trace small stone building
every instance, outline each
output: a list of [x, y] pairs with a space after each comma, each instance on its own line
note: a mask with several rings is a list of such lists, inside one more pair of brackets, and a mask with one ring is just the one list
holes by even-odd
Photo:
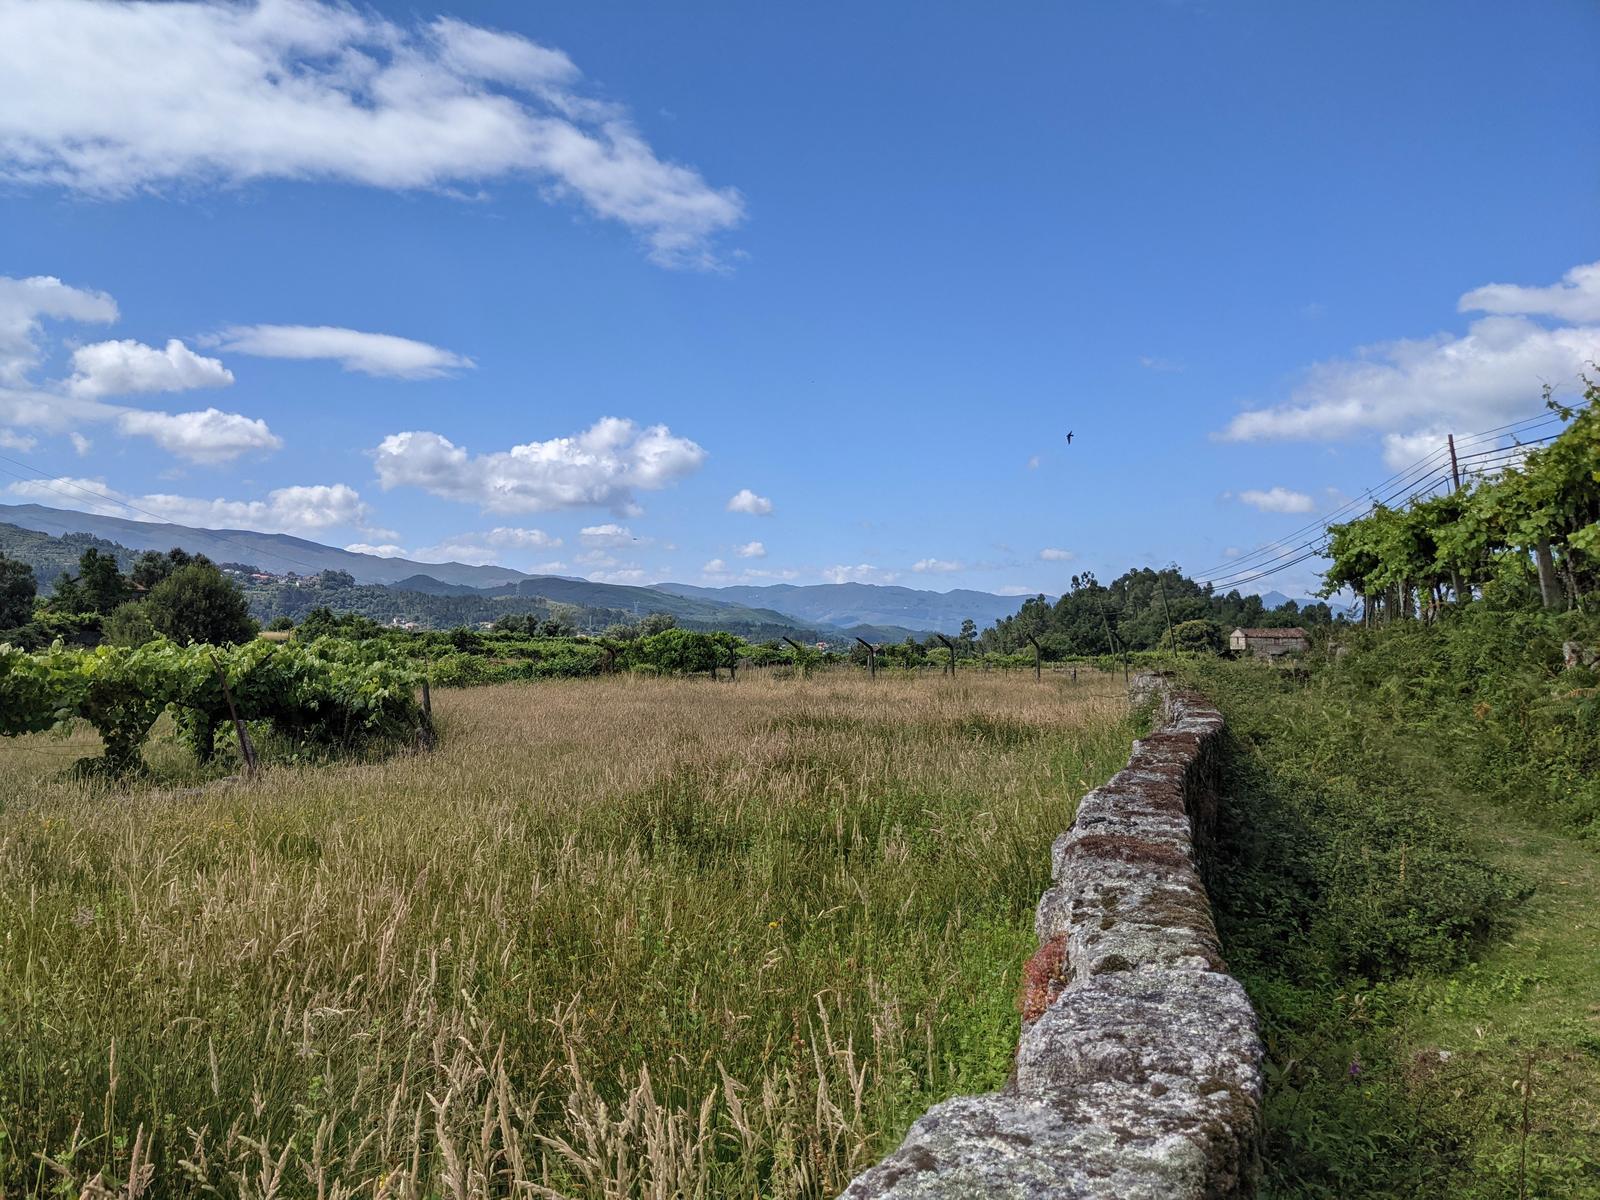
[[1303, 628], [1297, 627], [1281, 628], [1236, 628], [1231, 634], [1229, 640], [1230, 649], [1236, 654], [1257, 657], [1274, 658], [1289, 653], [1302, 653], [1309, 649], [1309, 636]]

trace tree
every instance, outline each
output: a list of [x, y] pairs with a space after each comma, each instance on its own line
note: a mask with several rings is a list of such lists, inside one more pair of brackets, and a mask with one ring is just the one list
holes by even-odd
[[30, 620], [37, 591], [36, 582], [32, 566], [0, 553], [0, 629], [11, 629], [25, 624]]
[[1193, 619], [1177, 624], [1172, 631], [1172, 639], [1179, 650], [1200, 653], [1219, 653], [1223, 645], [1223, 629], [1217, 622], [1205, 619]]
[[640, 637], [646, 637], [676, 628], [677, 624], [676, 617], [669, 613], [653, 612], [646, 616], [637, 623], [638, 632]]
[[957, 640], [968, 654], [972, 652], [978, 637], [978, 630], [975, 622], [971, 617], [963, 620]]
[[241, 589], [209, 562], [192, 562], [173, 571], [151, 591], [145, 603], [149, 618], [156, 631], [180, 644], [195, 643], [226, 644], [246, 641], [256, 636], [257, 624], [250, 615], [247, 601]]
[[122, 573], [115, 557], [91, 547], [84, 551], [79, 560], [79, 574], [76, 580], [80, 611], [108, 615], [131, 596], [131, 586]]
[[317, 586], [325, 590], [342, 590], [356, 586], [357, 582], [354, 576], [350, 572], [334, 569], [328, 569], [321, 572], [315, 577]]
[[122, 604], [103, 620], [102, 629], [104, 641], [114, 646], [137, 647], [156, 638], [156, 631], [144, 603], [137, 601], [129, 601]]
[[278, 616], [271, 621], [265, 626], [266, 630], [274, 632], [283, 632], [292, 631], [295, 627], [292, 619], [286, 616]]
[[130, 581], [136, 589], [147, 592], [158, 584], [175, 570], [194, 561], [208, 562], [204, 555], [191, 555], [181, 548], [175, 547], [164, 553], [153, 550], [144, 552], [135, 561], [129, 573]]

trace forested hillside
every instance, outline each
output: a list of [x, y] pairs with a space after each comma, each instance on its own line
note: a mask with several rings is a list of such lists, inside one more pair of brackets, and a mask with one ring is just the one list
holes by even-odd
[[978, 636], [980, 650], [1008, 654], [1028, 646], [1030, 637], [1037, 639], [1047, 657], [1058, 658], [1174, 646], [1177, 650], [1218, 652], [1225, 648], [1227, 634], [1235, 627], [1298, 626], [1309, 629], [1331, 623], [1336, 616], [1325, 602], [1302, 606], [1292, 600], [1269, 610], [1258, 595], [1243, 596], [1236, 590], [1220, 595], [1184, 575], [1176, 566], [1157, 570], [1146, 568], [1132, 569], [1105, 586], [1090, 571], [1070, 577], [1071, 590], [1052, 603], [1044, 595], [1028, 599], [1016, 615], [1001, 620]]

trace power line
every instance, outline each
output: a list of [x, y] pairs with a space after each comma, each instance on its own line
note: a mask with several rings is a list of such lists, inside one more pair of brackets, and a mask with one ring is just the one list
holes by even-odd
[[[1223, 575], [1201, 579], [1213, 588], [1234, 587], [1259, 580], [1302, 563], [1321, 554], [1321, 535], [1297, 543], [1293, 540], [1313, 529], [1324, 530], [1340, 517], [1370, 500], [1368, 513], [1408, 493], [1414, 498], [1430, 495], [1442, 485], [1453, 482], [1449, 469], [1434, 463], [1449, 454], [1443, 446], [1324, 516], [1236, 559], [1207, 569], [1207, 573], [1229, 568]], [[1560, 435], [1560, 430], [1524, 440], [1516, 435], [1532, 433], [1554, 424], [1565, 426], [1565, 420], [1556, 413], [1544, 413], [1457, 439], [1457, 462], [1493, 459], [1474, 468], [1479, 475], [1520, 460], [1527, 450], [1548, 443]], [[1489, 439], [1501, 440], [1510, 435], [1516, 446], [1498, 446], [1461, 456], [1459, 447], [1478, 445]], [[1371, 499], [1375, 493], [1397, 484], [1383, 499]]]

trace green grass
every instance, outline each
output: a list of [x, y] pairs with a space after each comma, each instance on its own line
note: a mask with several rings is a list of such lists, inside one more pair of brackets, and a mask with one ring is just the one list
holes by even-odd
[[76, 1194], [97, 1176], [113, 1191], [145, 1179], [147, 1196], [828, 1196], [892, 1145], [928, 1103], [1002, 1083], [1014, 1049], [1019, 968], [1033, 948], [1032, 909], [1049, 873], [1048, 844], [1071, 819], [1077, 797], [1123, 764], [1133, 726], [1119, 687], [1085, 673], [1079, 684], [1002, 674], [867, 682], [861, 675], [727, 683], [624, 678], [435, 692], [442, 742], [433, 755], [272, 768], [255, 784], [171, 776], [159, 741], [150, 752], [159, 786], [96, 791], [62, 776], [92, 736], [0, 743], [0, 1125], [0, 1192], [8, 1197]]
[[1205, 672], [1204, 682], [1223, 706], [1232, 730], [1223, 851], [1212, 886], [1227, 957], [1259, 1008], [1268, 1045], [1266, 1194], [1272, 1197], [1600, 1197], [1600, 855], [1556, 810], [1545, 825], [1463, 783], [1457, 741], [1384, 712], [1335, 667], [1320, 668], [1307, 680], [1244, 664]]

